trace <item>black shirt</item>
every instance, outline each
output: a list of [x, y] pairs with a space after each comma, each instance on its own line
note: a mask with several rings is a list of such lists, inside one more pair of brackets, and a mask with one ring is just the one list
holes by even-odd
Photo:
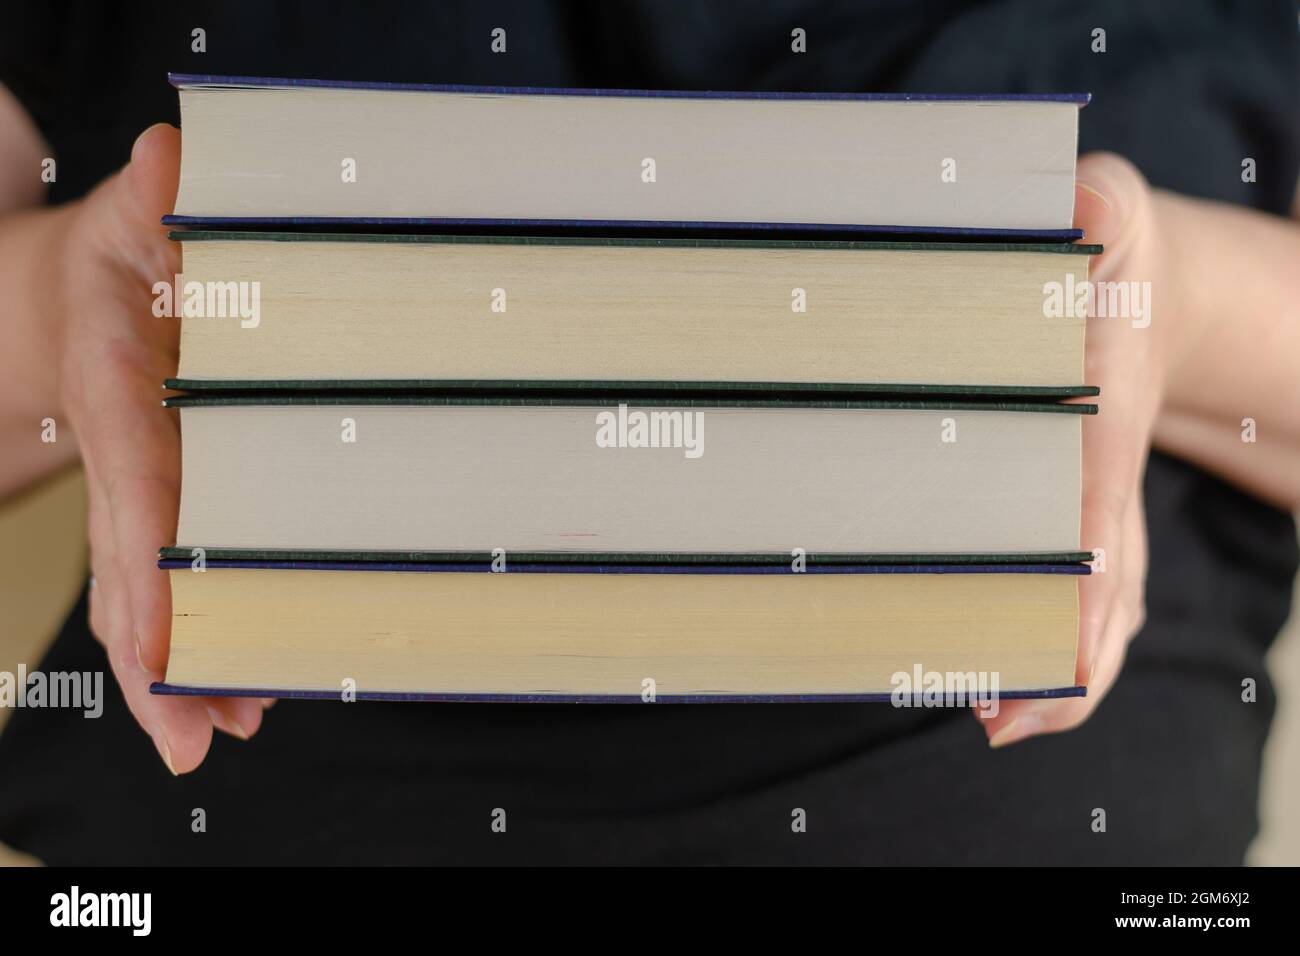
[[[279, 702], [252, 743], [218, 737], [199, 771], [173, 780], [112, 687], [103, 718], [89, 721], [72, 710], [16, 710], [0, 742], [0, 840], [52, 862], [836, 862], [1239, 863], [1255, 830], [1260, 757], [1275, 703], [1263, 656], [1288, 612], [1297, 559], [1293, 520], [1186, 464], [1154, 454], [1145, 481], [1151, 544], [1147, 626], [1132, 645], [1123, 675], [1084, 728], [992, 753], [970, 714], [865, 705], [632, 706]], [[135, 135], [155, 120], [178, 121], [167, 72], [507, 85], [826, 91], [1093, 92], [1081, 119], [1081, 150], [1111, 149], [1129, 156], [1157, 186], [1285, 214], [1300, 171], [1300, 43], [1293, 4], [958, 2], [771, 3], [739, 13], [725, 3], [367, 4], [345, 13], [318, 3], [53, 4], [11, 3], [0, 38], [0, 77], [27, 107], [60, 160], [51, 201], [73, 200], [126, 160]], [[84, 597], [40, 667], [46, 671], [109, 669], [86, 626]], [[490, 30], [507, 28], [507, 55], [490, 53]], [[1241, 702], [1242, 678], [1259, 681], [1258, 703]], [[793, 28], [807, 30], [807, 54], [790, 52]], [[193, 808], [207, 810], [207, 834], [190, 832]], [[1257, 159], [1258, 182], [1241, 182], [1241, 160]], [[494, 808], [508, 810], [507, 834], [490, 830]], [[807, 811], [807, 833], [791, 832], [792, 809]], [[1107, 30], [1107, 52], [1092, 53], [1093, 28]], [[1097, 807], [1108, 811], [1105, 835], [1089, 827]], [[192, 29], [206, 30], [206, 53], [191, 51]]]

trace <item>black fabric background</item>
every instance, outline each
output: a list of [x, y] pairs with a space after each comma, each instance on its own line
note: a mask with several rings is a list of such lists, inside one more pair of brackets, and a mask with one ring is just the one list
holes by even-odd
[[[16, 711], [0, 740], [0, 839], [53, 863], [427, 862], [1146, 863], [1238, 863], [1255, 831], [1259, 760], [1275, 702], [1262, 657], [1288, 612], [1297, 559], [1293, 520], [1180, 462], [1155, 454], [1145, 484], [1151, 539], [1148, 621], [1115, 688], [1083, 729], [992, 753], [970, 715], [862, 705], [643, 707], [278, 703], [251, 744], [219, 738], [201, 770], [178, 780], [168, 774], [114, 692], [100, 721], [67, 711]], [[178, 121], [167, 72], [551, 86], [955, 92], [1093, 92], [1081, 121], [1081, 150], [1112, 149], [1129, 156], [1156, 185], [1285, 214], [1300, 171], [1300, 43], [1293, 3], [1112, 2], [648, 3], [216, 3], [58, 4], [39, 1], [7, 3], [0, 22], [0, 77], [28, 107], [60, 161], [52, 201], [72, 200], [126, 160], [135, 135], [155, 120]], [[41, 667], [49, 671], [108, 668], [86, 627], [83, 600]], [[489, 30], [508, 29], [508, 54], [489, 53]], [[792, 27], [808, 30], [808, 54], [788, 52]], [[1260, 680], [1259, 703], [1239, 701], [1244, 676]], [[190, 29], [206, 28], [208, 53], [190, 53]], [[1108, 53], [1090, 53], [1092, 28], [1107, 29]], [[508, 810], [508, 834], [489, 831], [494, 807]], [[807, 810], [808, 833], [790, 832], [791, 808]], [[1240, 182], [1244, 156], [1258, 160], [1258, 183]], [[208, 833], [190, 833], [192, 808], [207, 810]], [[1107, 834], [1089, 828], [1095, 807], [1107, 809]]]

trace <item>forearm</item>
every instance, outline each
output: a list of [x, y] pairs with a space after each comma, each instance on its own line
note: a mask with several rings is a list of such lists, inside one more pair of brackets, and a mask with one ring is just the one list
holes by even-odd
[[[63, 311], [60, 265], [75, 206], [18, 211], [0, 218], [0, 287], [7, 291], [0, 303], [0, 440], [6, 452], [0, 459], [0, 500], [76, 460], [77, 443], [62, 410], [59, 395], [60, 316]], [[53, 431], [43, 423], [54, 421]]]
[[1157, 447], [1195, 463], [1267, 501], [1290, 510], [1300, 506], [1300, 223], [1223, 204], [1156, 192], [1153, 206], [1167, 254], [1166, 287], [1153, 288], [1152, 323], [1168, 322], [1169, 349], [1163, 402], [1153, 436]]

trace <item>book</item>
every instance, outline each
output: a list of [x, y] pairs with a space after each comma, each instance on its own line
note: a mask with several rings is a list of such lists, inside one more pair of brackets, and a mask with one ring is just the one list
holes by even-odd
[[171, 386], [188, 389], [430, 389], [490, 385], [497, 388], [653, 387], [657, 383], [781, 391], [915, 391], [1060, 397], [1096, 393], [1084, 386], [1084, 313], [1045, 314], [1045, 288], [1084, 289], [1094, 246], [1063, 244], [869, 242], [228, 232], [173, 232], [184, 248], [184, 277], [170, 290], [182, 324], [179, 371]]
[[1079, 107], [1088, 101], [1084, 95], [789, 94], [430, 86], [263, 78], [176, 75], [184, 134], [180, 187], [173, 222], [355, 221], [712, 226], [979, 232], [1076, 238], [1072, 218]]
[[939, 684], [1002, 699], [1082, 694], [1074, 684], [1078, 614], [1076, 581], [1086, 567], [808, 567], [807, 573], [747, 568], [560, 567], [497, 573], [471, 566], [386, 565], [383, 570], [319, 570], [213, 561], [199, 574], [188, 561], [163, 561], [172, 579], [173, 630], [166, 682], [154, 685], [154, 693], [176, 693], [390, 699], [636, 702], [694, 702], [912, 699]]
[[354, 395], [178, 396], [166, 402], [181, 409], [183, 476], [177, 547], [273, 551], [454, 552], [721, 553], [916, 554], [1075, 552], [1079, 546], [1081, 419], [1097, 408], [1087, 404], [896, 401], [839, 401], [532, 399], [486, 396], [388, 396]]
[[176, 543], [159, 552], [171, 583], [173, 623], [168, 671], [153, 693], [395, 700], [677, 702], [920, 700], [937, 704], [1083, 695], [1075, 679], [1079, 581], [1091, 556], [1080, 549], [1081, 436], [1095, 390], [1084, 382], [1084, 313], [1076, 308], [1092, 253], [1072, 224], [1078, 113], [1087, 96], [811, 95], [453, 87], [176, 75], [185, 135], [173, 238], [184, 243], [184, 275], [155, 288], [155, 313], [182, 317], [179, 367], [163, 405], [180, 410], [183, 481]]

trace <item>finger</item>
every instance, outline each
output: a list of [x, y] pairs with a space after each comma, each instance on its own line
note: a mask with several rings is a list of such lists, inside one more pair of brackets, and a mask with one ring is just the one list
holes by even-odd
[[[1125, 552], [1125, 516], [1141, 493], [1140, 474], [1128, 478], [1113, 477], [1103, 467], [1090, 474], [1085, 466], [1082, 520], [1082, 538], [1085, 549], [1094, 552], [1093, 573], [1080, 578], [1079, 589], [1080, 625], [1076, 677], [1079, 683], [1087, 683], [1101, 651], [1109, 622], [1123, 601], [1125, 577], [1143, 557]], [[1084, 452], [1085, 460], [1109, 454], [1104, 437], [1090, 442], [1085, 424]], [[1141, 471], [1141, 463], [1118, 464], [1114, 467]]]
[[180, 132], [167, 124], [156, 124], [142, 132], [133, 146], [130, 162], [91, 197], [93, 202], [104, 201], [100, 249], [149, 287], [159, 280], [170, 280], [179, 269], [180, 255], [177, 244], [167, 239], [167, 228], [161, 224], [161, 218], [173, 210], [179, 182]]
[[251, 739], [260, 729], [266, 709], [262, 699], [221, 696], [201, 698], [207, 707], [216, 728], [229, 735], [245, 741]]
[[1099, 653], [1092, 662], [1087, 676], [1076, 676], [1077, 682], [1088, 685], [1086, 697], [1049, 700], [1023, 700], [1002, 702], [995, 716], [982, 721], [991, 747], [998, 748], [1038, 735], [1063, 732], [1077, 727], [1092, 715], [1116, 679], [1124, 661], [1129, 640], [1141, 625], [1144, 614], [1142, 597], [1145, 577], [1145, 526], [1141, 497], [1134, 495], [1123, 520], [1122, 545], [1118, 552], [1126, 563], [1106, 571], [1119, 581], [1119, 610], [1109, 616], [1099, 643]]
[[1086, 242], [1104, 245], [1104, 252], [1092, 260], [1091, 271], [1094, 277], [1106, 278], [1110, 270], [1125, 262], [1141, 238], [1144, 218], [1149, 215], [1148, 187], [1140, 171], [1127, 159], [1115, 153], [1096, 152], [1080, 157], [1076, 171], [1074, 226], [1083, 231]]
[[[131, 689], [147, 695], [149, 683], [165, 675], [171, 622], [171, 599], [168, 575], [156, 567], [157, 549], [174, 539], [178, 491], [176, 463], [179, 452], [175, 427], [154, 400], [119, 416], [108, 409], [132, 407], [125, 397], [121, 402], [108, 403], [89, 415], [90, 458], [95, 464], [96, 487], [105, 497], [111, 547], [117, 568], [113, 586], [127, 596], [120, 639], [129, 649], [116, 648], [125, 661], [122, 670], [140, 686]], [[242, 739], [249, 739], [260, 727], [263, 709], [257, 701], [229, 698], [197, 699], [186, 712], [184, 723], [175, 727], [165, 721], [175, 708], [150, 706], [151, 697], [138, 703], [138, 709], [162, 715], [163, 723], [142, 721], [178, 773], [199, 765], [207, 749], [207, 739], [194, 727], [194, 717], [202, 712], [207, 723]], [[131, 370], [119, 369], [118, 380], [129, 380]], [[128, 659], [133, 653], [136, 667]]]
[[124, 574], [117, 553], [110, 515], [94, 461], [87, 457], [87, 484], [90, 500], [88, 521], [96, 586], [96, 635], [104, 645], [110, 665], [131, 713], [152, 739], [162, 759], [172, 773], [182, 773], [197, 767], [206, 753], [211, 740], [212, 722], [202, 704], [192, 699], [159, 697], [149, 694], [149, 685], [158, 677], [139, 660], [132, 636], [133, 630]]
[[[262, 709], [259, 702], [217, 698], [184, 699], [177, 708], [168, 698], [156, 697], [149, 692], [150, 685], [161, 676], [133, 657], [134, 645], [128, 638], [130, 618], [115, 561], [97, 559], [95, 576], [98, 607], [105, 608], [115, 603], [122, 606], [114, 616], [96, 611], [95, 634], [105, 646], [114, 675], [122, 689], [130, 711], [150, 736], [164, 762], [173, 773], [187, 772], [198, 766], [206, 754], [212, 726], [242, 740], [248, 740], [260, 728]], [[107, 621], [114, 617], [124, 625], [117, 633]], [[114, 593], [121, 596], [116, 601], [111, 597]]]
[[215, 727], [225, 733], [241, 740], [249, 740], [260, 728], [264, 712], [260, 700], [255, 699], [223, 697], [202, 698]]

